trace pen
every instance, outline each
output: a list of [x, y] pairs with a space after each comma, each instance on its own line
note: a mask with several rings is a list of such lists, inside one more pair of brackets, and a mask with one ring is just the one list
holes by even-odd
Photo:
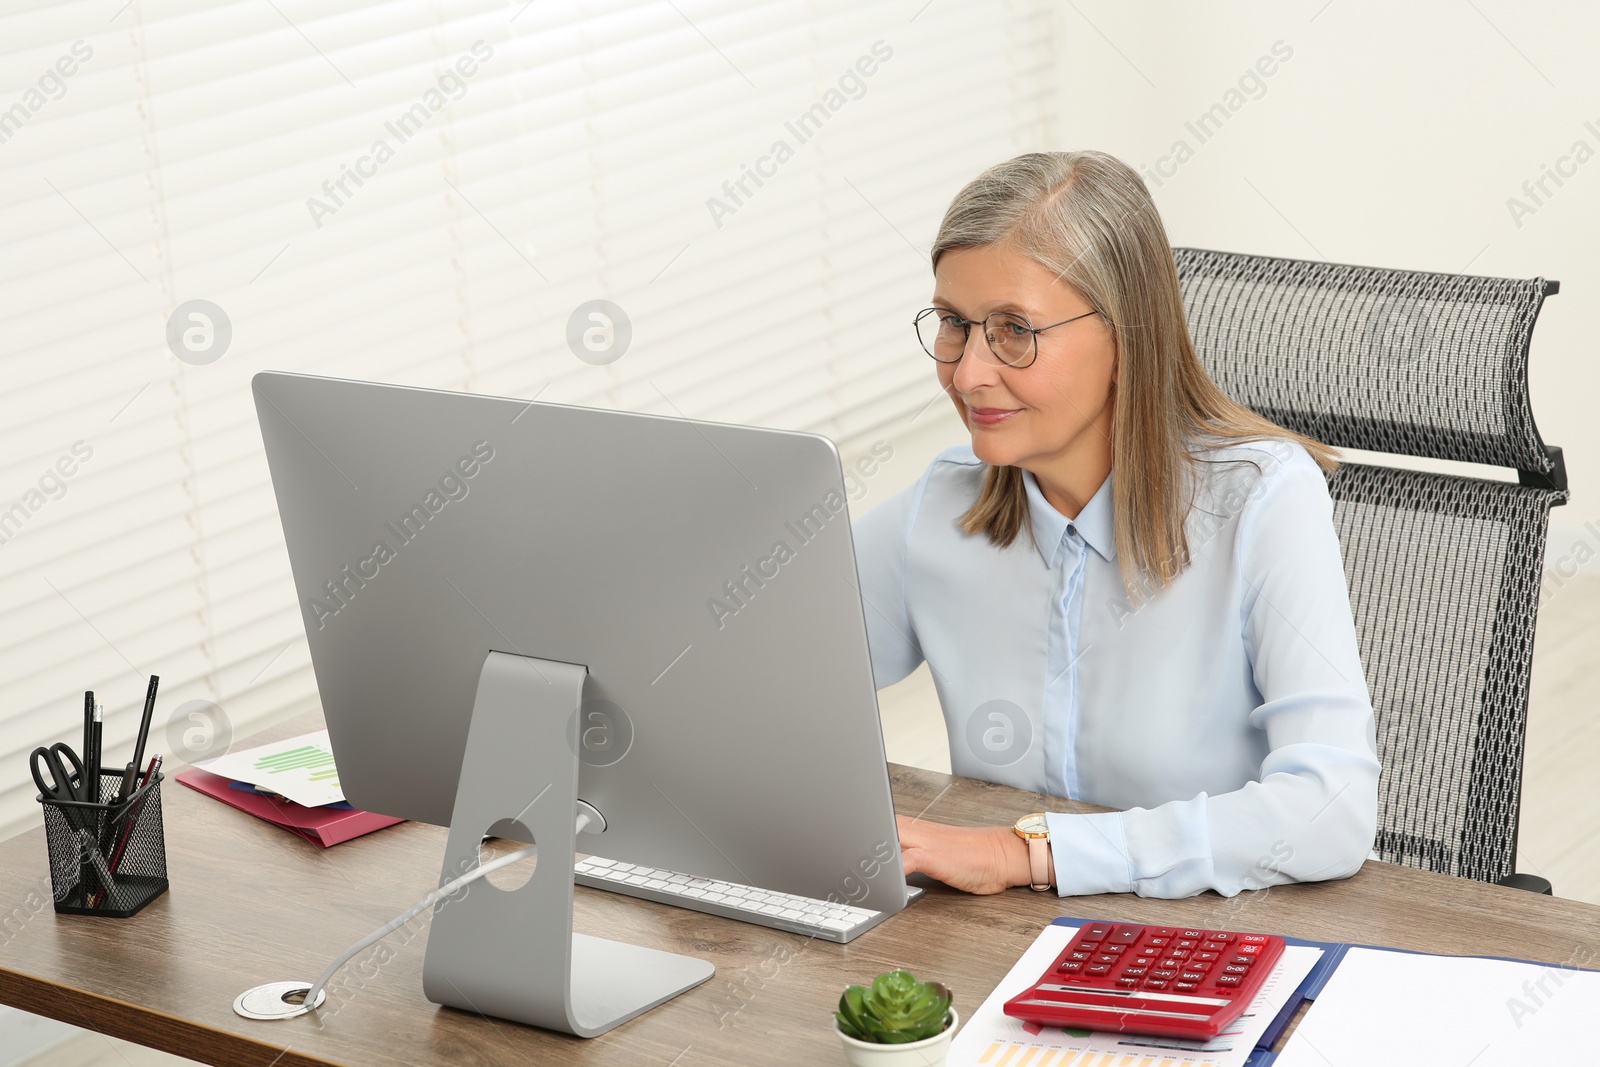
[[135, 772], [142, 765], [147, 736], [151, 726], [154, 707], [160, 677], [152, 675], [147, 690], [147, 695], [133, 759], [131, 766]]
[[[128, 811], [116, 848], [110, 859], [109, 874], [114, 876], [118, 870], [125, 851], [144, 801], [143, 797]], [[151, 760], [149, 767], [140, 784], [141, 790], [148, 786], [159, 771], [162, 763], [162, 757], [158, 755]], [[110, 883], [102, 886], [96, 895], [91, 906], [97, 909], [102, 905]]]
[[132, 794], [136, 775], [143, 761], [143, 755], [148, 734], [150, 728], [159, 681], [159, 677], [152, 675], [149, 683], [143, 715], [137, 738], [133, 760], [125, 766], [123, 778], [119, 791], [113, 803], [122, 803]]
[[115, 806], [123, 803], [132, 795], [135, 776], [135, 765], [132, 761], [125, 765], [123, 778], [116, 796], [111, 803]]
[[98, 874], [99, 885], [91, 902], [88, 878], [81, 876], [83, 888], [83, 898], [85, 906], [97, 908], [112, 881], [111, 874], [107, 868], [105, 856], [93, 839], [94, 835], [87, 829], [80, 829], [78, 833], [83, 866]]

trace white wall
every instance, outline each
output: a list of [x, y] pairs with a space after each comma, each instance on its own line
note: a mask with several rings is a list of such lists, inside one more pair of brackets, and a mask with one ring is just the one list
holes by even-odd
[[[1058, 7], [1058, 36], [1065, 42], [1060, 87], [1060, 148], [1100, 148], [1156, 175], [1149, 182], [1173, 244], [1400, 268], [1560, 280], [1563, 291], [1547, 302], [1534, 335], [1530, 374], [1534, 410], [1544, 440], [1565, 449], [1573, 500], [1553, 513], [1549, 562], [1600, 570], [1600, 423], [1595, 417], [1600, 371], [1594, 338], [1600, 329], [1600, 259], [1594, 252], [1600, 201], [1600, 68], [1594, 61], [1600, 11], [1573, 4], [1516, 4], [1503, 0], [1380, 2], [1369, 0], [1309, 0], [1288, 4], [1233, 0], [1186, 5], [1079, 0]], [[1225, 98], [1276, 44], [1280, 55], [1258, 89], [1247, 82], [1226, 124], [1202, 143], [1185, 125]], [[1574, 174], [1535, 203], [1522, 187], [1559, 164]], [[1194, 151], [1188, 161], [1155, 167], [1181, 140]], [[1514, 196], [1534, 209], [1514, 217], [1507, 201]]]

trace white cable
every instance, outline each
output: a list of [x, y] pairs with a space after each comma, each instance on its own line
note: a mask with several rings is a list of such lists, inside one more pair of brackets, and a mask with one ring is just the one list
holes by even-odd
[[[535, 856], [537, 845], [523, 848], [484, 864], [440, 887], [394, 919], [351, 946], [328, 966], [306, 993], [302, 1002], [309, 1007], [316, 1005], [317, 999], [326, 984], [343, 965], [369, 946], [387, 936], [442, 899], [492, 872], [524, 858]], [[581, 833], [591, 819], [585, 812], [576, 815], [576, 831]]]

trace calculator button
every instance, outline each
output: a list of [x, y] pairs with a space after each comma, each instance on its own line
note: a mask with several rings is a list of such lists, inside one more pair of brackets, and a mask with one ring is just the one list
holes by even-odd
[[1203, 932], [1198, 930], [1184, 930], [1180, 936], [1184, 938], [1189, 938], [1198, 939], [1204, 936]]
[[1134, 966], [1130, 965], [1124, 969], [1123, 974], [1128, 976], [1137, 977], [1142, 977], [1147, 974], [1149, 968], [1145, 966]]
[[1265, 936], [1259, 935], [1250, 935], [1240, 935], [1240, 939], [1241, 943], [1260, 944], [1265, 944], [1267, 940]]
[[1078, 973], [1084, 965], [1080, 962], [1068, 961], [1060, 964], [1058, 970], [1065, 973]]
[[1151, 936], [1168, 938], [1178, 936], [1178, 932], [1175, 928], [1153, 927], [1148, 931]]
[[1226, 950], [1226, 944], [1216, 940], [1208, 940], [1200, 946], [1204, 951], [1218, 952]]
[[1139, 958], [1153, 959], [1157, 957], [1161, 954], [1158, 948], [1148, 947], [1146, 948], [1141, 948], [1137, 954]]
[[1137, 927], [1121, 927], [1110, 936], [1110, 941], [1123, 945], [1131, 945], [1138, 942], [1141, 930]]
[[1221, 987], [1238, 987], [1241, 983], [1241, 978], [1236, 975], [1229, 975], [1225, 974], [1218, 977], [1215, 983]]
[[1181, 981], [1190, 982], [1201, 982], [1205, 977], [1204, 972], [1185, 971], [1181, 973]]
[[1139, 979], [1135, 977], [1123, 977], [1117, 979], [1117, 986], [1121, 988], [1136, 988], [1139, 984]]
[[1157, 979], [1153, 977], [1145, 980], [1143, 988], [1150, 990], [1163, 990], [1167, 988], [1169, 984], [1167, 980]]
[[1212, 932], [1207, 937], [1212, 941], [1226, 943], [1234, 940], [1234, 935], [1229, 933], [1221, 932]]
[[1104, 923], [1093, 923], [1085, 927], [1083, 936], [1086, 938], [1093, 938], [1096, 940], [1102, 940], [1110, 931], [1110, 924]]
[[1076, 951], [1070, 954], [1069, 959], [1074, 961], [1081, 962], [1089, 960], [1093, 954], [1086, 951]]
[[1188, 958], [1190, 954], [1190, 950], [1186, 949], [1173, 948], [1168, 950], [1167, 954], [1169, 958], [1182, 960]]
[[1177, 971], [1173, 969], [1156, 969], [1151, 972], [1150, 979], [1166, 980], [1170, 980], [1177, 977]]
[[1248, 967], [1241, 965], [1233, 965], [1231, 964], [1224, 967], [1224, 971], [1227, 975], [1240, 976], [1248, 973]]
[[1097, 963], [1086, 966], [1083, 973], [1090, 975], [1105, 975], [1109, 973], [1110, 967], [1105, 964]]
[[1198, 989], [1198, 983], [1191, 981], [1179, 981], [1174, 984], [1173, 988], [1180, 991], [1193, 991]]
[[1125, 952], [1127, 946], [1122, 944], [1105, 943], [1101, 947], [1101, 952], [1114, 956], [1119, 956]]
[[1247, 967], [1256, 961], [1254, 956], [1236, 955], [1231, 958], [1230, 963], [1241, 967]]
[[1262, 946], [1255, 944], [1240, 944], [1238, 952], [1246, 955], [1254, 956], [1259, 954]]
[[1151, 946], [1158, 947], [1165, 947], [1169, 942], [1170, 938], [1166, 937], [1150, 937], [1145, 943]]
[[1101, 953], [1094, 957], [1095, 964], [1116, 964], [1119, 960], [1117, 955], [1106, 953]]
[[1198, 943], [1197, 939], [1186, 938], [1178, 940], [1175, 947], [1186, 949], [1192, 949], [1197, 947]]
[[1201, 951], [1193, 954], [1192, 961], [1201, 961], [1208, 962], [1217, 960], [1219, 957], [1218, 953], [1211, 951]]

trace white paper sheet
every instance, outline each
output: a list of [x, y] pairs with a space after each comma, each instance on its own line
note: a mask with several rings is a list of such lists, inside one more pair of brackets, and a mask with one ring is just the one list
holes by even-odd
[[196, 765], [207, 772], [252, 784], [263, 790], [279, 794], [301, 805], [315, 807], [344, 801], [327, 731], [324, 730], [225, 755]]
[[1594, 962], [1579, 950], [1567, 966], [1534, 964], [1351, 948], [1275, 1062], [1274, 1067], [1393, 1067], [1435, 1064], [1464, 1067], [1587, 1065], [1600, 1064], [1600, 1042], [1593, 1021], [1600, 1001], [1600, 973], [1573, 969]]
[[1101, 1063], [1130, 1067], [1243, 1067], [1261, 1034], [1323, 954], [1321, 949], [1290, 945], [1249, 1010], [1217, 1039], [1207, 1043], [1108, 1033], [1074, 1036], [1082, 1032], [1050, 1027], [1041, 1028], [1003, 1014], [1002, 1004], [1034, 983], [1076, 934], [1078, 926], [1049, 925], [952, 1040], [948, 1067], [1020, 1067], [1098, 1067]]

